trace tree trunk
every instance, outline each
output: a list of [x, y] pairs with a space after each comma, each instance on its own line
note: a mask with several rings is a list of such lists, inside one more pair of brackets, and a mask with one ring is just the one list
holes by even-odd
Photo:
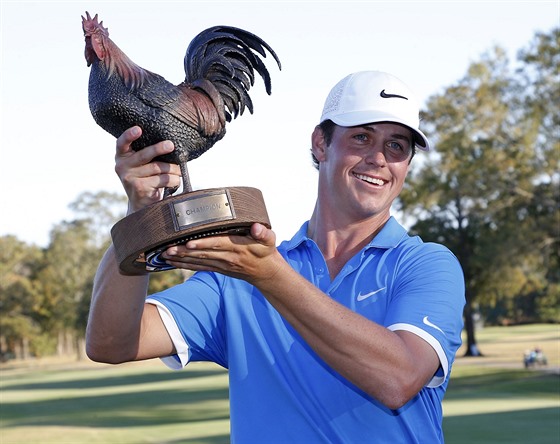
[[29, 339], [27, 338], [21, 338], [16, 340], [14, 352], [15, 352], [15, 358], [19, 360], [26, 360], [31, 358], [31, 355], [29, 345]]
[[75, 349], [77, 360], [80, 361], [85, 360], [87, 357], [85, 350], [85, 337], [81, 336], [78, 333], [75, 337]]
[[29, 338], [24, 337], [23, 339], [22, 337], [22, 349], [23, 359], [27, 359], [26, 360], [31, 358], [30, 348], [29, 343], [30, 345], [30, 341]]
[[464, 356], [483, 356], [479, 350], [476, 342], [475, 333], [475, 329], [472, 304], [467, 289], [467, 298], [464, 313], [465, 329], [467, 337], [467, 347]]
[[74, 340], [74, 336], [72, 331], [65, 329], [58, 332], [57, 351], [57, 356], [62, 357], [73, 355], [75, 351]]

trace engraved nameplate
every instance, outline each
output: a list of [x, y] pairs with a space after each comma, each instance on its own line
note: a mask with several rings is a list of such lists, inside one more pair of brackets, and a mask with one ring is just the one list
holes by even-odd
[[202, 224], [227, 220], [231, 220], [235, 218], [235, 214], [228, 191], [226, 190], [220, 190], [215, 192], [188, 197], [183, 200], [170, 204], [176, 232], [178, 231]]

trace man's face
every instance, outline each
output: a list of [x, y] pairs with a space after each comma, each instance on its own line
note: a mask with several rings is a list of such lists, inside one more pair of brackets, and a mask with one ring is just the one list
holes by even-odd
[[347, 218], [349, 222], [375, 217], [384, 219], [389, 217], [391, 204], [401, 191], [406, 177], [413, 146], [412, 131], [404, 126], [392, 123], [376, 123], [355, 127], [344, 127], [336, 126], [332, 137], [331, 144], [327, 146], [321, 136], [314, 138], [314, 153], [319, 161], [319, 191], [322, 204], [328, 203], [328, 208], [340, 218]]

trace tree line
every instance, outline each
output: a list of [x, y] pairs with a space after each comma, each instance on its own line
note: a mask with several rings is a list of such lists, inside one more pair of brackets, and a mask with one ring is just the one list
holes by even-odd
[[400, 202], [401, 210], [415, 221], [412, 230], [424, 238], [446, 244], [457, 256], [465, 272], [466, 290], [465, 328], [467, 335], [467, 354], [479, 355], [473, 322], [477, 314], [488, 323], [499, 324], [559, 321], [558, 298], [560, 291], [559, 245], [560, 241], [559, 185], [560, 131], [560, 28], [555, 28], [549, 33], [537, 32], [527, 47], [518, 51], [517, 62], [512, 65], [503, 49], [495, 47], [469, 66], [465, 76], [429, 99], [423, 117], [436, 148], [419, 167], [413, 169]]
[[[3, 360], [14, 358], [23, 359], [32, 356], [66, 355], [76, 353], [77, 358], [82, 358], [84, 337], [94, 278], [97, 266], [110, 243], [110, 227], [125, 215], [127, 204], [124, 195], [102, 191], [98, 193], [84, 192], [70, 207], [77, 217], [73, 220], [61, 222], [51, 229], [49, 245], [45, 248], [29, 245], [13, 236], [0, 236], [0, 355]], [[175, 270], [154, 274], [150, 282], [150, 292], [156, 292], [181, 282], [186, 278], [185, 273]]]
[[[430, 97], [422, 113], [423, 125], [435, 148], [430, 154], [415, 157], [405, 188], [396, 206], [405, 219], [411, 221], [411, 231], [426, 240], [446, 244], [459, 259], [465, 273], [466, 289], [465, 328], [467, 335], [467, 355], [480, 355], [475, 336], [475, 321], [482, 318], [486, 324], [497, 325], [537, 322], [559, 322], [558, 300], [560, 292], [560, 81], [560, 27], [547, 32], [537, 32], [527, 46], [519, 50], [515, 61], [511, 63], [502, 47], [494, 47], [469, 66], [464, 77]], [[48, 247], [40, 248], [11, 236], [0, 237], [0, 356], [4, 359], [57, 354], [81, 353], [95, 270], [110, 241], [110, 227], [126, 213], [125, 196], [104, 192], [83, 194], [70, 206], [76, 217], [53, 226]], [[175, 270], [151, 275], [150, 292], [158, 291], [187, 279], [188, 274]]]

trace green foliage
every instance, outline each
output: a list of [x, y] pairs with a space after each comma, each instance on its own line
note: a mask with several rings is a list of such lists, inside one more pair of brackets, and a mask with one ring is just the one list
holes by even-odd
[[38, 356], [50, 354], [55, 350], [59, 338], [68, 336], [81, 337], [84, 333], [91, 294], [92, 282], [98, 264], [109, 238], [109, 228], [126, 209], [122, 197], [103, 192], [98, 194], [86, 193], [71, 205], [80, 217], [72, 221], [64, 221], [52, 228], [49, 246], [45, 249], [29, 246], [12, 236], [0, 237], [0, 341], [2, 354], [23, 356], [28, 353]]
[[101, 250], [92, 244], [87, 222], [82, 221], [64, 222], [54, 228], [51, 234], [51, 241], [45, 252], [45, 266], [39, 274], [43, 294], [42, 313], [43, 330], [59, 333], [67, 330], [74, 331], [78, 329], [78, 308], [83, 300], [89, 300], [90, 283], [93, 279], [97, 264], [101, 257]]
[[42, 332], [35, 335], [31, 338], [30, 345], [30, 350], [31, 354], [35, 357], [41, 358], [51, 356], [56, 353], [57, 345], [57, 337], [53, 336], [50, 332]]
[[29, 246], [12, 236], [0, 237], [0, 330], [3, 341], [2, 347], [0, 347], [0, 355], [4, 356], [16, 354], [16, 349], [20, 349], [21, 346], [39, 332], [36, 311], [40, 303], [41, 295], [37, 288], [36, 276], [43, 260], [42, 251], [37, 247]]
[[[401, 198], [401, 211], [417, 220], [412, 229], [425, 239], [445, 243], [458, 257], [464, 270], [467, 284], [467, 317], [475, 300], [485, 315], [493, 322], [531, 322], [558, 319], [558, 313], [553, 311], [558, 302], [560, 225], [559, 168], [560, 90], [558, 80], [560, 65], [560, 29], [553, 29], [550, 34], [538, 33], [527, 49], [520, 51], [518, 65], [515, 70], [500, 47], [494, 48], [471, 65], [463, 78], [429, 99], [423, 119], [435, 149], [422, 163], [413, 169]], [[469, 343], [474, 340], [474, 330], [470, 331]], [[467, 318], [467, 328], [472, 327]]]
[[[94, 193], [86, 192], [69, 206], [76, 213], [76, 220], [61, 222], [52, 228], [49, 245], [43, 249], [27, 245], [12, 236], [0, 237], [0, 355], [7, 356], [30, 354], [36, 357], [50, 355], [55, 351], [66, 354], [76, 352], [77, 339], [83, 337], [86, 327], [95, 273], [102, 256], [110, 241], [110, 228], [126, 213], [126, 200], [120, 195], [104, 192]], [[176, 270], [153, 274], [150, 281], [150, 293], [159, 291], [184, 281], [191, 274]]]
[[119, 220], [125, 216], [127, 208], [127, 201], [124, 195], [103, 191], [95, 193], [89, 192], [85, 192], [79, 196], [77, 200], [69, 205], [70, 209], [77, 215], [77, 219], [86, 224], [90, 233], [91, 240], [97, 247], [106, 247], [111, 227]]
[[153, 273], [150, 277], [149, 287], [148, 290], [148, 294], [153, 294], [164, 290], [171, 287], [179, 284], [185, 281], [193, 273], [183, 270], [176, 270], [170, 270], [163, 272], [157, 273]]

